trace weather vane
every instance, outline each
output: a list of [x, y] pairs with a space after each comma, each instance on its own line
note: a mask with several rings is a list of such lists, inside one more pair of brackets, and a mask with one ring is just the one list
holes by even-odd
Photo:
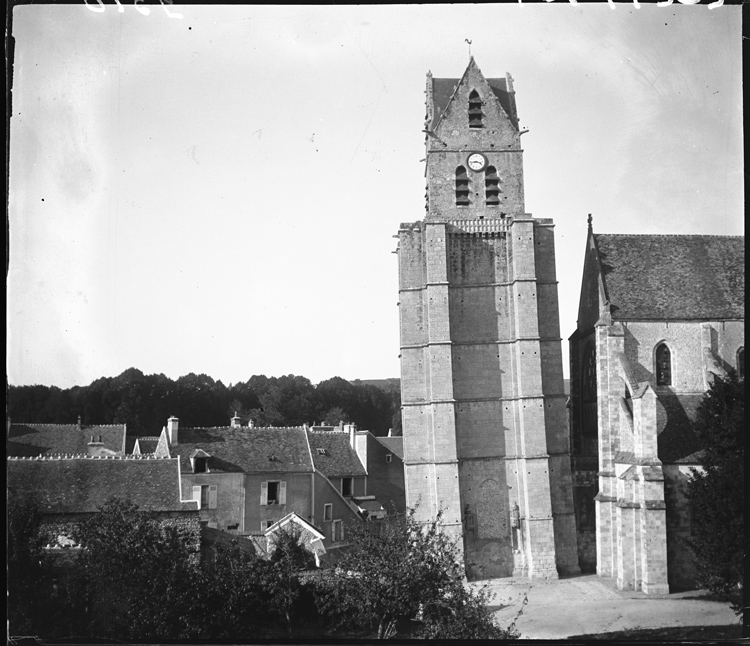
[[465, 38], [465, 42], [468, 43], [469, 47], [469, 54], [471, 58], [471, 48], [472, 40], [466, 39]]

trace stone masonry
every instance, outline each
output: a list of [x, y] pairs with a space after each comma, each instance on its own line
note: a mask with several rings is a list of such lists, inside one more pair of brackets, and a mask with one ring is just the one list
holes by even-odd
[[527, 575], [538, 579], [579, 571], [573, 506], [566, 399], [564, 394], [552, 220], [534, 218], [524, 212], [522, 152], [511, 77], [486, 79], [472, 58], [462, 79], [427, 79], [426, 149], [427, 213], [423, 221], [400, 225], [399, 253], [402, 403], [407, 506], [416, 507], [418, 517], [427, 520], [442, 511], [444, 524], [462, 546], [469, 578]]

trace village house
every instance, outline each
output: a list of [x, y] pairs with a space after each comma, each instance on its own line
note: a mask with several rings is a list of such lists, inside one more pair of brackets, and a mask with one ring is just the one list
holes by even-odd
[[116, 456], [80, 455], [67, 454], [30, 457], [8, 457], [6, 474], [8, 501], [31, 502], [37, 506], [41, 514], [42, 531], [46, 534], [48, 550], [76, 547], [71, 538], [75, 526], [95, 514], [112, 498], [128, 500], [138, 506], [139, 510], [154, 513], [161, 523], [180, 526], [194, 538], [196, 551], [200, 540], [200, 528], [197, 501], [181, 497], [179, 463], [178, 459], [120, 455]]
[[314, 430], [307, 427], [267, 428], [241, 425], [239, 417], [232, 418], [230, 426], [211, 428], [181, 428], [177, 417], [170, 417], [155, 450], [160, 455], [167, 453], [180, 461], [183, 496], [199, 501], [201, 522], [208, 527], [251, 537], [266, 536], [267, 531], [293, 512], [322, 535], [320, 542], [323, 551], [335, 550], [345, 544], [345, 525], [363, 520], [353, 497], [366, 494], [366, 474], [349, 439], [351, 432]]

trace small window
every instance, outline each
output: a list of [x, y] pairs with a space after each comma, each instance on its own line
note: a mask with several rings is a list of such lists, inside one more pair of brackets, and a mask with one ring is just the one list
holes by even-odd
[[672, 384], [671, 373], [671, 354], [669, 349], [666, 344], [662, 343], [656, 349], [655, 355], [656, 371], [656, 382], [657, 386], [668, 386]]
[[264, 520], [262, 521], [261, 522], [261, 531], [264, 532], [272, 526], [276, 521], [274, 520]]
[[237, 531], [239, 528], [239, 523], [235, 523], [230, 525], [228, 523], [227, 527], [227, 531]]
[[324, 522], [328, 522], [331, 521], [332, 517], [332, 504], [328, 503], [324, 505], [324, 509], [323, 518]]
[[270, 481], [261, 483], [261, 505], [282, 505], [286, 504], [286, 482], [282, 481]]
[[343, 496], [347, 497], [353, 495], [353, 478], [349, 477], [343, 477], [342, 480], [342, 486], [341, 491]]
[[472, 90], [469, 96], [469, 106], [468, 110], [469, 124], [470, 128], [483, 128], [483, 115], [481, 98], [476, 90]]
[[737, 352], [737, 373], [740, 379], [744, 379], [744, 347], [741, 347]]
[[332, 542], [339, 542], [343, 540], [343, 528], [342, 521], [339, 519], [332, 521], [332, 529], [331, 538]]
[[215, 509], [217, 506], [217, 485], [195, 485], [193, 488], [193, 500], [199, 501], [199, 509]]
[[386, 454], [386, 462], [389, 463], [392, 461], [392, 454]]
[[465, 167], [463, 166], [457, 166], [455, 174], [455, 198], [457, 206], [470, 206], [470, 180]]

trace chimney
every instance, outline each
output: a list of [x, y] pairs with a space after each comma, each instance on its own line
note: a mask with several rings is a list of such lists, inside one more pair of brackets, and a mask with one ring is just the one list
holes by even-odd
[[231, 418], [231, 427], [233, 428], [237, 428], [241, 427], [241, 420], [240, 418], [235, 411], [234, 417]]
[[358, 457], [366, 472], [368, 469], [368, 431], [355, 431], [355, 443], [354, 447]]
[[179, 419], [173, 416], [168, 419], [167, 428], [170, 445], [175, 446], [178, 444], [178, 435]]
[[[80, 431], [82, 427], [81, 423], [82, 421], [80, 414], [77, 419], [77, 430], [79, 430]], [[92, 440], [93, 442], [93, 438], [92, 436]]]
[[344, 426], [344, 431], [349, 433], [350, 444], [353, 449], [355, 449], [355, 444], [356, 424], [351, 423]]
[[103, 453], [104, 445], [101, 440], [101, 436], [93, 436], [92, 434], [90, 441], [87, 446], [88, 448], [88, 454], [93, 456], [96, 455], [100, 455]]

